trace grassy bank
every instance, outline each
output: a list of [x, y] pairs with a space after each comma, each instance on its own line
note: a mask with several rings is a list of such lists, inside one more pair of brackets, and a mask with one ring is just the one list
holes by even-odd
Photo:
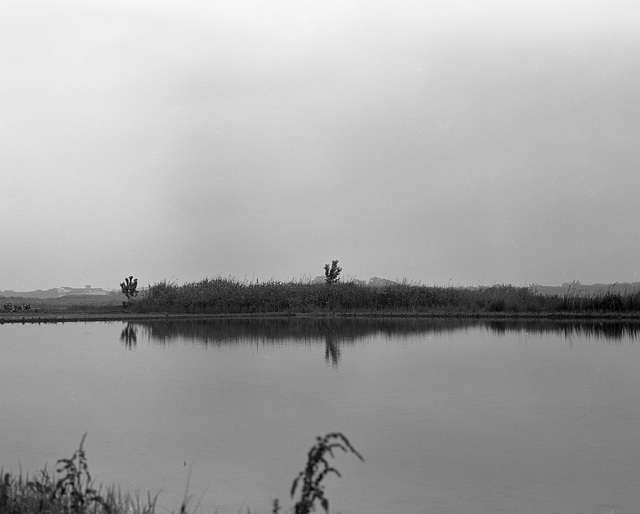
[[375, 316], [411, 316], [546, 317], [640, 317], [640, 291], [627, 291], [612, 290], [593, 293], [574, 291], [553, 295], [539, 293], [532, 288], [501, 285], [473, 288], [428, 286], [408, 284], [388, 284], [379, 288], [350, 282], [331, 284], [296, 282], [271, 282], [254, 283], [227, 278], [215, 278], [179, 285], [165, 281], [149, 286], [125, 309], [121, 299], [72, 297], [45, 301], [33, 301], [29, 311], [9, 312], [0, 310], [0, 323], [16, 321], [87, 321], [117, 319], [144, 319], [168, 314], [173, 317], [198, 315], [209, 316], [309, 315], [314, 316], [336, 315]]
[[282, 282], [248, 283], [231, 279], [217, 278], [179, 285], [163, 282], [150, 286], [143, 296], [135, 301], [129, 309], [139, 313], [159, 312], [201, 314], [257, 314], [278, 313], [282, 314], [365, 313], [421, 313], [474, 314], [497, 313], [578, 313], [595, 314], [640, 312], [640, 292], [624, 293], [613, 291], [595, 294], [542, 295], [528, 288], [503, 285], [475, 288], [442, 287], [405, 284], [391, 284], [380, 288], [346, 282], [330, 285], [314, 283]]

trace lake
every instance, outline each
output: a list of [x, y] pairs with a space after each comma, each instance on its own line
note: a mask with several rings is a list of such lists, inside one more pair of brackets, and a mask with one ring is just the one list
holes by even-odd
[[116, 484], [124, 491], [157, 494], [160, 507], [177, 511], [191, 470], [189, 490], [202, 513], [270, 512], [273, 498], [290, 508], [289, 489], [317, 435], [338, 431], [344, 433], [366, 461], [338, 452], [332, 462], [342, 475], [325, 481], [332, 513], [519, 513], [616, 514], [640, 512], [640, 327], [632, 323], [590, 323], [501, 321], [282, 319], [26, 324], [0, 324], [0, 465], [6, 470], [34, 473], [46, 466], [53, 470], [57, 459], [70, 457], [86, 431], [85, 448], [93, 478], [102, 485]]

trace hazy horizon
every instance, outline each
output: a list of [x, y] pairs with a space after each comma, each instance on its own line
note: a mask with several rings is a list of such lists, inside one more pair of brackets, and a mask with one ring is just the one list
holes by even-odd
[[640, 4], [624, 1], [473, 2], [331, 0], [321, 3], [298, 0], [220, 2], [210, 1], [4, 0], [0, 6], [0, 92], [0, 290], [25, 291], [89, 284], [111, 290], [132, 273], [145, 286], [165, 279], [181, 283], [217, 276], [283, 281], [321, 275], [324, 264], [338, 258], [345, 277], [403, 279], [428, 285], [557, 285], [575, 280], [585, 284], [638, 281], [640, 242], [635, 231], [640, 224]]
[[[371, 284], [371, 281], [377, 279], [415, 286], [456, 287], [467, 288], [501, 286], [505, 285], [509, 286], [524, 287], [556, 288], [569, 287], [587, 288], [600, 286], [605, 287], [612, 287], [612, 290], [627, 285], [638, 286], [640, 281], [630, 282], [602, 283], [583, 283], [579, 281], [575, 281], [565, 282], [561, 284], [540, 284], [534, 283], [521, 285], [501, 283], [469, 285], [448, 283], [450, 284], [427, 284], [419, 282], [411, 281], [406, 278], [371, 277], [365, 278], [361, 278], [349, 276], [340, 277], [340, 282], [346, 282], [359, 281], [365, 284]], [[67, 287], [75, 289], [83, 289], [87, 288], [104, 290], [108, 292], [120, 292], [120, 286], [104, 286], [92, 284], [88, 285], [72, 285], [66, 284], [47, 288], [37, 288], [29, 290], [16, 290], [0, 288], [0, 293], [12, 292], [17, 293], [26, 293], [40, 291], [45, 292]], [[224, 277], [220, 276], [216, 277], [203, 277], [195, 282], [206, 279], [216, 279], [221, 278], [225, 280], [234, 280], [244, 284], [248, 284], [255, 283], [257, 279], [253, 278]], [[312, 283], [325, 278], [321, 275], [313, 277], [305, 276], [290, 280], [295, 283]], [[154, 284], [152, 283], [141, 283], [138, 290], [143, 290]], [[183, 283], [175, 281], [166, 281], [176, 285], [182, 285]], [[267, 283], [274, 279], [267, 279], [259, 283]]]

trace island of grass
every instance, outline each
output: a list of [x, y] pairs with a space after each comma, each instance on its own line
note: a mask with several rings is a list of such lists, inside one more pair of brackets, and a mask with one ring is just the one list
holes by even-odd
[[100, 302], [93, 299], [73, 298], [32, 301], [26, 310], [0, 311], [0, 322], [21, 321], [85, 321], [119, 319], [146, 319], [164, 316], [178, 317], [211, 316], [381, 316], [439, 317], [444, 316], [469, 317], [622, 317], [627, 318], [640, 317], [640, 290], [622, 290], [613, 289], [590, 292], [570, 289], [562, 294], [543, 293], [532, 287], [519, 287], [508, 285], [495, 285], [483, 287], [446, 287], [387, 282], [378, 287], [356, 282], [319, 283], [270, 281], [258, 283], [218, 277], [180, 285], [163, 281], [147, 287], [131, 301], [112, 300]]

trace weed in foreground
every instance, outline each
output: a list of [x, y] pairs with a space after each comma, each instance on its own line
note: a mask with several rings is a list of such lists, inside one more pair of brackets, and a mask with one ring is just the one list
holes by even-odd
[[93, 487], [93, 482], [89, 473], [87, 461], [83, 446], [87, 434], [85, 433], [82, 437], [79, 447], [70, 459], [59, 459], [57, 462], [58, 467], [57, 472], [63, 475], [56, 483], [54, 491], [54, 498], [58, 499], [62, 503], [65, 512], [80, 514], [84, 512], [86, 508], [93, 504], [97, 504], [103, 506], [108, 513], [109, 508], [105, 500]]
[[[329, 473], [333, 473], [340, 477], [339, 471], [328, 463], [326, 455], [335, 458], [333, 450], [338, 448], [347, 453], [352, 453], [362, 461], [365, 459], [359, 454], [342, 433], [327, 433], [324, 437], [317, 437], [316, 444], [309, 450], [305, 469], [293, 480], [291, 491], [292, 499], [301, 481], [300, 498], [295, 505], [295, 514], [307, 514], [315, 510], [315, 504], [318, 500], [325, 511], [329, 513], [329, 502], [324, 492], [323, 480]], [[278, 512], [279, 505], [274, 501], [273, 512]]]
[[[20, 475], [16, 477], [8, 473], [4, 474], [0, 468], [0, 514], [155, 514], [158, 496], [148, 495], [146, 506], [139, 499], [128, 494], [122, 495], [119, 489], [109, 488], [103, 497], [94, 487], [83, 447], [87, 434], [82, 437], [79, 447], [70, 458], [57, 460], [56, 474], [61, 478], [56, 479], [44, 469], [32, 479]], [[329, 513], [329, 502], [324, 490], [323, 480], [328, 474], [333, 473], [340, 477], [339, 471], [328, 463], [327, 454], [335, 458], [334, 451], [337, 447], [346, 453], [352, 453], [364, 462], [363, 458], [354, 448], [343, 434], [336, 432], [317, 438], [316, 443], [308, 452], [306, 466], [293, 481], [291, 492], [292, 499], [299, 487], [300, 497], [293, 509], [294, 514], [308, 514], [315, 510], [316, 501]], [[184, 496], [178, 514], [196, 514], [203, 498], [205, 492], [192, 510], [190, 506], [192, 496], [188, 493], [191, 471], [190, 469]], [[272, 514], [279, 514], [284, 510], [278, 500], [273, 500]], [[252, 512], [247, 508], [247, 514]]]

